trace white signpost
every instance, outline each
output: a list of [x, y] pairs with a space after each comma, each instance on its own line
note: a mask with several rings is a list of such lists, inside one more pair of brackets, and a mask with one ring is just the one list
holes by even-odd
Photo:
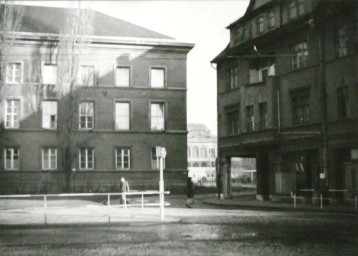
[[159, 183], [160, 201], [160, 216], [161, 220], [164, 220], [164, 180], [163, 176], [164, 162], [164, 158], [165, 158], [167, 153], [165, 148], [163, 147], [156, 147], [156, 156], [159, 158], [160, 162], [160, 178]]

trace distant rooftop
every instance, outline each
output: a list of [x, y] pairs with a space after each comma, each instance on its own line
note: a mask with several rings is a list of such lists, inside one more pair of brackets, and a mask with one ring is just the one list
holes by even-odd
[[[65, 23], [66, 12], [72, 9], [67, 8], [50, 7], [30, 6], [23, 6], [19, 5], [16, 7], [24, 9], [24, 13], [20, 27], [16, 32], [48, 33], [53, 34], [59, 34], [63, 30], [63, 26]], [[90, 15], [93, 15], [93, 28], [89, 36], [102, 36], [125, 37], [156, 39], [173, 39], [173, 38], [125, 21], [96, 11], [90, 10]], [[0, 26], [2, 19], [4, 5], [0, 5]]]
[[208, 129], [206, 125], [198, 123], [192, 123], [187, 125], [188, 132], [188, 137], [194, 138], [192, 137], [201, 138], [216, 138], [216, 136], [212, 136], [211, 133], [210, 129]]

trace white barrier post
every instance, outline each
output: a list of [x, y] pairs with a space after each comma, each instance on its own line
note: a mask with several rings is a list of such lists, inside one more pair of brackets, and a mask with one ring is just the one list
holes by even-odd
[[107, 203], [108, 209], [108, 222], [110, 223], [111, 222], [110, 211], [110, 194], [108, 194], [108, 205]]
[[142, 192], [141, 197], [141, 207], [143, 210], [144, 206], [144, 195]]
[[124, 197], [123, 195], [124, 199], [124, 208], [127, 209], [127, 203], [126, 196], [126, 192], [123, 192]]
[[320, 208], [323, 209], [323, 197], [321, 193], [320, 196]]
[[44, 195], [44, 221], [46, 225], [47, 223], [47, 197], [48, 196]]

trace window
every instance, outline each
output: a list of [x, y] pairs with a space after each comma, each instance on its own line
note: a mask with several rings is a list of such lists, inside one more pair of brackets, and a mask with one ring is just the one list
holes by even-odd
[[343, 119], [349, 117], [349, 112], [348, 87], [346, 86], [337, 89], [337, 103], [338, 117], [339, 119]]
[[236, 111], [228, 112], [227, 114], [227, 118], [228, 132], [227, 130], [228, 135], [240, 134], [238, 133], [240, 132], [239, 125], [239, 112], [238, 110]]
[[79, 128], [82, 129], [93, 129], [94, 125], [94, 103], [92, 102], [81, 102], [79, 106], [80, 114], [79, 119]]
[[228, 72], [229, 78], [227, 82], [227, 86], [228, 90], [232, 90], [237, 88], [239, 87], [238, 74], [238, 67], [233, 67], [228, 70]]
[[[159, 157], [157, 157], [156, 152], [156, 147], [152, 147], [151, 150], [151, 169], [158, 169], [160, 168], [160, 164]], [[165, 168], [165, 157], [163, 163], [163, 168]]]
[[193, 150], [193, 156], [194, 158], [198, 158], [199, 154], [199, 151], [197, 147], [194, 147]]
[[266, 81], [266, 79], [269, 75], [269, 67], [263, 67], [265, 68], [260, 68], [259, 71], [259, 81], [261, 82]]
[[289, 15], [289, 19], [293, 19], [297, 18], [297, 10], [296, 1], [291, 1], [289, 4], [288, 9]]
[[57, 82], [57, 65], [55, 64], [44, 64], [43, 69], [42, 80], [43, 78], [43, 84], [48, 84], [55, 85]]
[[243, 40], [249, 40], [251, 37], [251, 33], [249, 25], [247, 24], [248, 25], [244, 25], [243, 28]]
[[46, 148], [42, 149], [42, 169], [45, 170], [53, 170], [57, 169], [57, 149], [55, 148]]
[[123, 148], [119, 147], [117, 148], [116, 149], [116, 169], [130, 169], [130, 149], [128, 148]]
[[267, 107], [267, 103], [265, 102], [261, 102], [263, 103], [259, 103], [259, 115], [260, 117], [259, 122], [259, 126], [260, 130], [265, 129], [268, 127], [268, 122]]
[[164, 117], [165, 119], [164, 112], [164, 103], [151, 103], [151, 130], [164, 130], [165, 126], [164, 125]]
[[243, 39], [243, 32], [242, 27], [238, 27], [237, 30], [237, 39], [240, 43]]
[[57, 127], [57, 102], [55, 101], [43, 101], [42, 104], [42, 128], [49, 129], [56, 129]]
[[253, 105], [249, 105], [251, 106], [246, 106], [246, 127], [248, 132], [254, 130], [254, 113], [253, 109], [254, 111]]
[[151, 87], [154, 88], [164, 88], [165, 82], [165, 69], [163, 68], [151, 68]]
[[336, 28], [335, 34], [336, 38], [336, 53], [338, 57], [342, 57], [347, 55], [347, 46], [348, 38], [346, 30], [346, 26], [343, 26]]
[[21, 78], [22, 74], [21, 67], [21, 63], [8, 63], [6, 66], [6, 83], [21, 83]]
[[79, 80], [80, 85], [85, 86], [93, 86], [94, 84], [94, 66], [80, 66], [80, 82]]
[[115, 129], [118, 130], [129, 130], [130, 128], [130, 103], [126, 102], [117, 102], [115, 105]]
[[20, 108], [20, 101], [18, 100], [6, 100], [5, 105], [5, 128], [19, 128], [19, 124]]
[[308, 95], [304, 95], [302, 96], [296, 97], [292, 99], [293, 119], [294, 126], [295, 125], [300, 125], [309, 123], [309, 115], [310, 117], [309, 108], [309, 99]]
[[268, 15], [268, 22], [269, 28], [273, 28], [275, 25], [275, 15], [274, 11], [270, 11]]
[[192, 148], [188, 147], [187, 152], [188, 157], [191, 157], [191, 149]]
[[8, 148], [4, 149], [4, 154], [5, 170], [15, 170], [19, 169], [19, 153], [20, 155], [19, 149], [15, 148]]
[[201, 148], [201, 157], [207, 157], [207, 153], [206, 148]]
[[209, 156], [212, 157], [216, 157], [215, 153], [215, 149], [213, 148], [209, 148]]
[[94, 168], [94, 149], [86, 148], [84, 148], [79, 150], [79, 164], [80, 170], [89, 170]]
[[298, 15], [300, 16], [304, 14], [305, 12], [304, 4], [304, 0], [298, 0], [297, 7], [298, 11]]
[[258, 33], [262, 33], [264, 30], [264, 18], [262, 17], [258, 17], [256, 21], [257, 25], [257, 31]]
[[307, 42], [302, 42], [295, 45], [291, 48], [291, 52], [294, 56], [293, 55], [291, 61], [292, 65], [292, 70], [295, 70], [306, 67], [307, 66], [308, 54]]
[[129, 87], [130, 85], [130, 68], [128, 67], [117, 67], [116, 70], [116, 77], [115, 75], [116, 81], [116, 86], [123, 87]]

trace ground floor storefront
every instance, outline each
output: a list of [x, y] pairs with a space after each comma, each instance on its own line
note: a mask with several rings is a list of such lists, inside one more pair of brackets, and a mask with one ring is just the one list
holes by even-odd
[[[350, 140], [346, 139], [333, 139], [328, 142], [325, 154], [322, 145], [319, 140], [311, 139], [305, 139], [281, 141], [280, 144], [251, 147], [241, 147], [219, 148], [220, 157], [218, 173], [224, 195], [228, 199], [231, 195], [231, 159], [235, 157], [251, 157], [256, 159], [257, 183], [257, 200], [285, 200], [290, 199], [293, 193], [299, 196], [306, 198], [308, 202], [312, 202], [312, 198], [320, 194], [324, 194], [324, 196], [330, 198], [335, 202], [354, 197], [358, 190], [358, 145], [356, 137]], [[326, 167], [324, 167], [324, 161], [326, 161]]]

